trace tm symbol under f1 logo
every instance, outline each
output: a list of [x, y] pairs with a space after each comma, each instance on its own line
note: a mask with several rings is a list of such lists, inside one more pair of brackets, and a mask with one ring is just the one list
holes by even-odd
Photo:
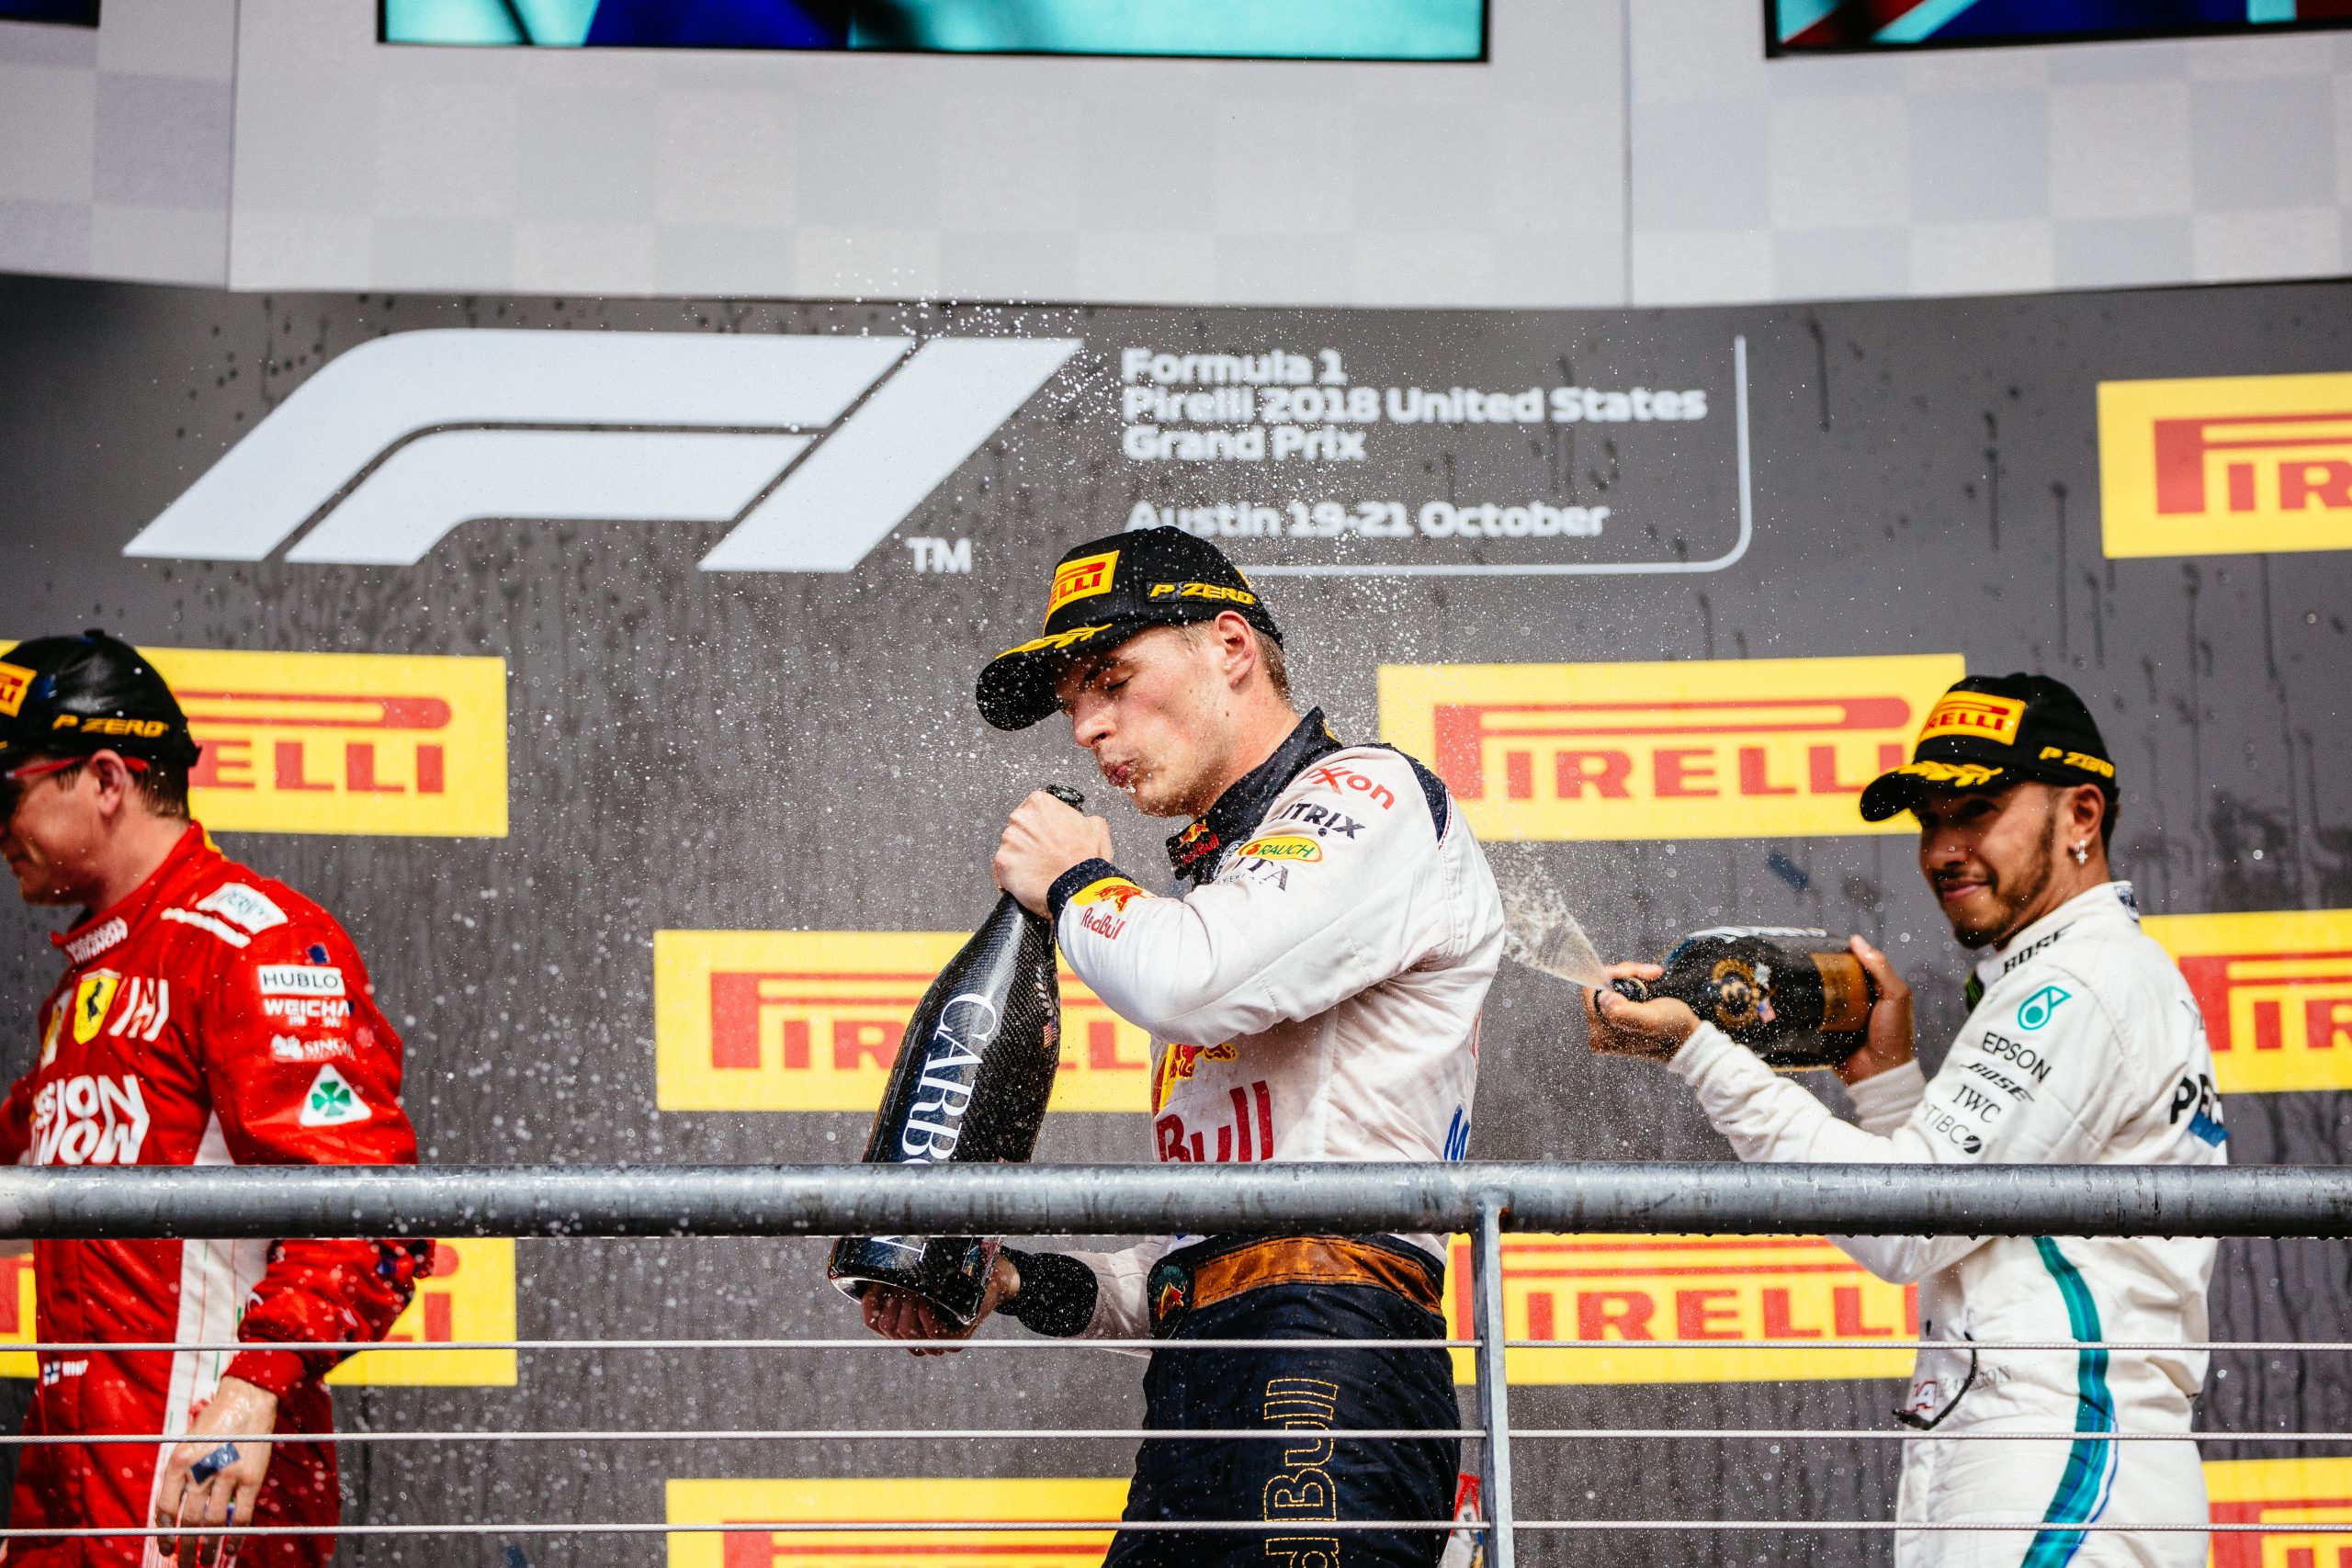
[[[475, 519], [732, 524], [700, 564], [704, 570], [846, 571], [855, 567], [1011, 418], [1082, 346], [1079, 339], [852, 336], [431, 329], [371, 340], [330, 361], [124, 547], [128, 557], [231, 560], [283, 559], [302, 564], [415, 565], [458, 526]], [[918, 570], [963, 570], [932, 552], [918, 552]]]
[[967, 538], [952, 540], [928, 536], [910, 536], [903, 541], [910, 553], [913, 570], [918, 573], [969, 574], [972, 570], [971, 541]]

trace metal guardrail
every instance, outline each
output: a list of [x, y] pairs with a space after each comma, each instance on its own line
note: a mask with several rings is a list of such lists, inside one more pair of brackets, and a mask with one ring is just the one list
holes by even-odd
[[889, 1166], [0, 1168], [0, 1239], [52, 1236], [253, 1238], [368, 1235], [589, 1237], [888, 1234], [1092, 1235], [1477, 1232], [1489, 1211], [1501, 1230], [1740, 1234], [2352, 1236], [2352, 1168], [1967, 1167], [1488, 1162], [1471, 1164], [1266, 1164], [1249, 1166]]
[[[1514, 1568], [1514, 1529], [1677, 1529], [1685, 1521], [1521, 1521], [1514, 1518], [1500, 1240], [1505, 1231], [1824, 1235], [2352, 1236], [2352, 1170], [2329, 1168], [1905, 1167], [1599, 1163], [1573, 1164], [1283, 1164], [1181, 1167], [220, 1168], [0, 1170], [0, 1239], [102, 1237], [269, 1238], [358, 1235], [634, 1237], [941, 1234], [1046, 1235], [1467, 1233], [1488, 1568]], [[1874, 1521], [1707, 1521], [1706, 1529], [1887, 1530], [1951, 1528]], [[467, 1525], [447, 1533], [548, 1533], [545, 1527]], [[440, 1526], [369, 1526], [345, 1534], [427, 1534]], [[1410, 1529], [1411, 1523], [1320, 1521], [1317, 1529]], [[1600, 1432], [1544, 1429], [1522, 1438], [1600, 1437]], [[811, 1434], [748, 1431], [729, 1437], [779, 1439]], [[598, 1525], [599, 1534], [682, 1528]], [[2207, 1527], [2174, 1523], [2131, 1528], [2188, 1531]], [[1010, 1529], [1106, 1529], [1062, 1522]], [[1231, 1529], [1239, 1523], [1144, 1528]]]

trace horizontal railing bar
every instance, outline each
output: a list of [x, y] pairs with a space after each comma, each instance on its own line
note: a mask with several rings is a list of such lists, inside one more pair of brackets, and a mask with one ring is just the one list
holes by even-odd
[[[146, 1445], [167, 1441], [296, 1441], [318, 1444], [501, 1442], [798, 1441], [935, 1439], [1011, 1441], [1050, 1438], [1093, 1440], [1295, 1440], [1295, 1428], [1231, 1428], [1021, 1427], [1015, 1428], [848, 1428], [364, 1431], [232, 1433], [181, 1434], [0, 1434], [0, 1447]], [[1693, 1439], [1826, 1441], [1841, 1439], [2020, 1442], [2073, 1441], [2083, 1435], [2076, 1429], [1922, 1432], [1903, 1428], [1513, 1427], [1512, 1439], [1583, 1440], [1657, 1440]], [[2352, 1432], [2119, 1431], [2099, 1432], [2098, 1440], [2352, 1444]], [[1323, 1437], [1358, 1440], [1432, 1440], [1481, 1438], [1481, 1428], [1315, 1428]]]
[[1121, 1235], [1468, 1232], [1484, 1196], [1498, 1193], [1510, 1231], [1745, 1234], [2346, 1236], [2352, 1234], [2352, 1168], [2309, 1167], [1854, 1166], [1707, 1163], [1332, 1163], [1223, 1166], [960, 1166], [0, 1168], [0, 1238], [109, 1237], [834, 1235], [843, 1234]]
[[[269, 1340], [186, 1343], [153, 1341], [0, 1344], [0, 1353], [80, 1354], [156, 1352], [234, 1353], [249, 1350], [432, 1351], [536, 1350], [868, 1349], [878, 1350], [946, 1349], [1107, 1350], [1312, 1348], [1319, 1350], [1380, 1350], [1476, 1348], [1476, 1338], [1445, 1339], [1192, 1338], [1047, 1338], [895, 1339], [871, 1334], [852, 1338], [697, 1338], [553, 1340], [349, 1341]], [[1871, 1341], [1878, 1348], [1905, 1342]]]
[[[1711, 1438], [1739, 1440], [1827, 1441], [1844, 1439], [1899, 1441], [2075, 1441], [2085, 1435], [2078, 1429], [2008, 1431], [1928, 1431], [1897, 1427], [1885, 1428], [1514, 1428], [1512, 1438], [1573, 1440]], [[2100, 1431], [2097, 1441], [2352, 1443], [2352, 1432], [2254, 1433], [2201, 1429], [2193, 1431]]]
[[[1047, 1438], [1147, 1440], [1259, 1440], [1297, 1442], [1297, 1428], [1070, 1428], [592, 1429], [572, 1431], [461, 1429], [446, 1431], [347, 1431], [298, 1433], [110, 1434], [0, 1435], [0, 1447], [70, 1446], [198, 1441], [220, 1443], [256, 1441], [336, 1444], [453, 1442], [635, 1442], [896, 1440], [933, 1439], [1015, 1441]], [[1483, 1437], [1480, 1428], [1317, 1428], [1318, 1438], [1374, 1441], [1466, 1439]]]
[[2175, 1351], [2264, 1353], [2291, 1351], [2352, 1351], [2352, 1341], [2111, 1341], [2108, 1340], [2029, 1341], [1872, 1338], [1845, 1339], [1675, 1339], [1605, 1340], [1506, 1339], [1506, 1348], [1609, 1351], [1626, 1349], [1700, 1350], [1825, 1350], [1851, 1351], [1902, 1349], [2074, 1352], [2089, 1348], [2131, 1352], [2166, 1352]]
[[[353, 1352], [775, 1350], [807, 1349], [1091, 1350], [1237, 1349], [1311, 1348], [1319, 1350], [1461, 1349], [1476, 1348], [1476, 1338], [1317, 1339], [1314, 1338], [1043, 1338], [898, 1339], [871, 1335], [846, 1338], [505, 1339], [422, 1341], [21, 1342], [0, 1341], [0, 1354], [235, 1353], [249, 1350], [334, 1350]], [[2074, 1341], [1928, 1340], [1871, 1337], [1856, 1339], [1508, 1339], [1506, 1348], [1611, 1352], [1626, 1349], [1740, 1351], [1744, 1350], [1870, 1351], [1965, 1348], [1971, 1351], [2075, 1352], [2084, 1349], [2132, 1352], [2280, 1353], [2352, 1351], [2352, 1341]]]
[[[1006, 1532], [1250, 1532], [1288, 1535], [1332, 1532], [1484, 1530], [1484, 1521], [1361, 1520], [989, 1520], [922, 1521], [531, 1522], [460, 1522], [435, 1524], [195, 1527], [122, 1529], [97, 1527], [0, 1529], [0, 1539], [124, 1539], [298, 1536], [386, 1537], [512, 1535], [520, 1536], [691, 1534], [745, 1534]], [[2031, 1533], [2047, 1527], [2068, 1533], [2188, 1533], [2273, 1535], [2352, 1534], [2352, 1522], [2120, 1522], [2106, 1520], [2051, 1527], [2031, 1519], [2005, 1522], [1857, 1520], [1515, 1519], [1519, 1530], [1564, 1531], [1626, 1530], [1919, 1533]]]

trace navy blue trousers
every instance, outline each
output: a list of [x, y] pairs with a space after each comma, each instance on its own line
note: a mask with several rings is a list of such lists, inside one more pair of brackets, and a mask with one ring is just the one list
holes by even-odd
[[[1228, 1532], [1121, 1531], [1106, 1555], [1106, 1568], [1433, 1568], [1445, 1543], [1445, 1531], [1332, 1531], [1331, 1520], [1439, 1520], [1451, 1516], [1460, 1462], [1459, 1438], [1351, 1442], [1314, 1436], [1318, 1427], [1455, 1428], [1461, 1422], [1449, 1356], [1442, 1348], [1359, 1351], [1306, 1346], [1247, 1350], [1156, 1351], [1146, 1381], [1148, 1429], [1297, 1427], [1299, 1440], [1144, 1441], [1124, 1517], [1127, 1520], [1263, 1520], [1263, 1529]], [[1369, 1286], [1280, 1284], [1188, 1314], [1171, 1338], [1443, 1338], [1443, 1322], [1390, 1292]]]

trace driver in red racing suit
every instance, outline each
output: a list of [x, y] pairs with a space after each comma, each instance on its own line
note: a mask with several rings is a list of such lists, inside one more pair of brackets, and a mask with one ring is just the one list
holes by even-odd
[[[52, 903], [61, 886], [80, 890], [84, 917], [56, 941], [69, 966], [39, 1011], [40, 1060], [0, 1104], [0, 1158], [35, 1166], [404, 1164], [414, 1160], [415, 1138], [401, 1106], [401, 1043], [374, 1003], [365, 964], [334, 918], [296, 891], [225, 858], [195, 823], [139, 786], [149, 777], [183, 778], [195, 751], [168, 689], [126, 644], [96, 634], [19, 644], [0, 660], [0, 841], [29, 902]], [[320, 1381], [347, 1352], [270, 1348], [274, 1343], [379, 1340], [410, 1300], [424, 1245], [366, 1240], [42, 1240], [33, 1248], [41, 1342], [242, 1344], [245, 1349], [43, 1353], [27, 1436], [69, 1440], [27, 1446], [7, 1522], [17, 1529], [243, 1525], [334, 1526], [341, 1506], [334, 1447], [302, 1438], [332, 1431], [331, 1398]], [[223, 1538], [19, 1537], [0, 1549], [6, 1568], [145, 1564], [234, 1559], [253, 1568], [312, 1568], [333, 1556], [332, 1535]], [[157, 1434], [156, 1443], [77, 1444], [71, 1438], [103, 1434]], [[277, 1431], [277, 1441], [230, 1444], [211, 1435]], [[105, 734], [105, 747], [68, 747], [75, 732]]]

